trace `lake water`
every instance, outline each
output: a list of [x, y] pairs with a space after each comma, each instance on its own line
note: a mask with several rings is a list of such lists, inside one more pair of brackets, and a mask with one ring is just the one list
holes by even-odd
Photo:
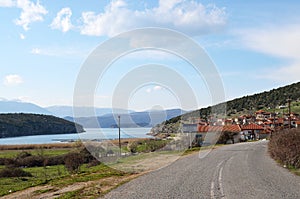
[[[72, 141], [81, 140], [93, 140], [114, 139], [118, 139], [118, 128], [108, 128], [96, 129], [88, 128], [87, 127], [86, 132], [78, 134], [63, 134], [45, 135], [27, 136], [8, 138], [1, 138], [0, 141], [0, 145], [6, 145], [29, 144], [37, 144], [56, 143], [69, 141], [74, 140]], [[150, 132], [151, 128], [123, 128], [125, 129], [121, 129], [121, 138], [147, 138], [152, 136], [145, 135], [149, 132]]]

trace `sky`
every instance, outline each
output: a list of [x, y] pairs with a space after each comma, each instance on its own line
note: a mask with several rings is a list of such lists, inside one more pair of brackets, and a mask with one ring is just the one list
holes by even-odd
[[[0, 0], [1, 35], [0, 40], [0, 100], [17, 100], [34, 103], [43, 107], [58, 105], [73, 105], [74, 93], [80, 72], [93, 51], [106, 42], [127, 31], [151, 27], [161, 28], [179, 32], [192, 40], [202, 47], [215, 66], [221, 78], [223, 92], [226, 100], [232, 99], [265, 91], [299, 81], [300, 67], [300, 2], [295, 0], [281, 1], [277, 0], [271, 1], [218, 0], [214, 1], [204, 0], [158, 0], [150, 1], [116, 0], [112, 1], [104, 0], [73, 1], [61, 0], [52, 1], [46, 0]], [[99, 77], [93, 97], [94, 106], [124, 108], [132, 110], [163, 109], [179, 107], [188, 110], [204, 107], [216, 103], [212, 97], [212, 91], [203, 77], [197, 73], [190, 63], [178, 56], [158, 49], [146, 49], [136, 52], [132, 52], [115, 60], [106, 68], [105, 72]], [[137, 85], [130, 90], [119, 89], [129, 87], [130, 81], [138, 81], [133, 78], [127, 78], [144, 66], [143, 70], [135, 75], [150, 80], [152, 76], [154, 80]], [[190, 103], [182, 102], [185, 89], [191, 90], [192, 94], [187, 91], [192, 99]], [[121, 102], [121, 97], [117, 92], [129, 92], [128, 97]], [[150, 68], [160, 64], [162, 69], [151, 73]], [[163, 78], [170, 80], [170, 84], [156, 80]], [[111, 51], [118, 51], [117, 47]]]

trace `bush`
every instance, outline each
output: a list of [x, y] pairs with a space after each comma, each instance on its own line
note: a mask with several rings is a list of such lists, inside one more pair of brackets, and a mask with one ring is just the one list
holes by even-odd
[[128, 147], [131, 153], [142, 152], [153, 152], [161, 149], [165, 147], [169, 142], [168, 140], [160, 140], [148, 139], [150, 140], [136, 141], [134, 142], [129, 145], [129, 147]]
[[83, 163], [89, 163], [97, 159], [85, 148], [83, 148], [79, 151], [81, 152], [79, 152], [83, 159]]
[[47, 162], [46, 166], [62, 165], [65, 163], [65, 156], [67, 155], [56, 155], [58, 156], [47, 157]]
[[93, 167], [99, 165], [100, 163], [101, 162], [95, 159], [93, 160], [92, 161], [88, 163], [87, 168]]
[[300, 129], [292, 129], [290, 130], [285, 130], [274, 133], [273, 133], [269, 143], [269, 150], [271, 157], [285, 165], [289, 167], [292, 167], [297, 169], [300, 168]]
[[18, 166], [29, 167], [39, 167], [44, 166], [44, 158], [40, 156], [30, 156], [20, 159], [17, 160], [17, 164]]
[[11, 158], [0, 158], [0, 165], [4, 165], [8, 166], [8, 165], [12, 166], [15, 165], [15, 160]]
[[23, 151], [17, 155], [16, 159], [22, 159], [27, 157], [32, 156], [29, 152], [25, 151]]
[[65, 157], [65, 166], [69, 173], [73, 174], [74, 173], [78, 173], [80, 169], [80, 166], [84, 163], [84, 159], [82, 155], [81, 154], [76, 152], [71, 152], [73, 153], [68, 153]]
[[32, 174], [21, 169], [22, 168], [7, 167], [3, 169], [0, 172], [0, 177], [8, 177], [6, 178], [11, 177], [32, 177]]

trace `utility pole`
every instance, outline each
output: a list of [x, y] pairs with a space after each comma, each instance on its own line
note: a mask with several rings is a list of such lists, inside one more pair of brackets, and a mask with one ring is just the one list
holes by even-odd
[[119, 145], [120, 157], [121, 155], [121, 140], [120, 127], [120, 115], [118, 115], [118, 128], [119, 132], [118, 130], [119, 135], [118, 133], [119, 137]]
[[291, 129], [291, 99], [289, 98], [287, 99], [288, 105], [288, 113], [289, 115], [288, 114], [289, 125], [289, 129]]

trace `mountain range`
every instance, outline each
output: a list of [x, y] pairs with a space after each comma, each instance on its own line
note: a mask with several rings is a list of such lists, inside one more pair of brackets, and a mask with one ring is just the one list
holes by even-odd
[[53, 115], [53, 113], [44, 108], [41, 107], [32, 103], [17, 101], [11, 101], [2, 99], [1, 101], [0, 99], [0, 113], [29, 113], [38, 114], [49, 115]]
[[[100, 125], [102, 128], [113, 127], [117, 127], [118, 120], [117, 116], [121, 116], [121, 125], [124, 127], [134, 127], [141, 126], [150, 127], [160, 123], [166, 120], [166, 124], [177, 122], [182, 116], [187, 117], [201, 117], [205, 119], [207, 117], [211, 114], [212, 107], [208, 107], [189, 112], [178, 109], [173, 109], [161, 111], [153, 110], [141, 112], [135, 112], [131, 110], [106, 108], [95, 108], [95, 115], [93, 116], [88, 114], [91, 108], [82, 107], [78, 107], [77, 110], [80, 113], [74, 119], [72, 106], [55, 106], [43, 108], [31, 103], [15, 101], [0, 100], [0, 113], [31, 113], [57, 116], [71, 121], [75, 121], [87, 128], [96, 128]], [[248, 96], [238, 98], [213, 106], [215, 114], [223, 114], [225, 108], [226, 110], [226, 116], [229, 117], [236, 115], [248, 113], [261, 109], [274, 110], [279, 106], [287, 104], [287, 99], [291, 99], [292, 103], [300, 100], [300, 82], [293, 84]], [[293, 107], [291, 111], [298, 110], [299, 107]]]
[[[124, 114], [133, 112], [135, 111], [130, 110], [115, 108], [111, 108], [83, 107], [76, 107], [76, 111], [77, 117], [84, 117], [99, 116], [103, 116], [103, 115], [115, 113], [116, 114]], [[50, 107], [45, 107], [46, 110], [50, 112], [54, 115], [58, 117], [64, 118], [65, 117], [71, 117], [74, 115], [73, 108], [72, 106], [48, 106]], [[93, 115], [89, 114], [91, 113], [95, 113]]]
[[[47, 115], [51, 115], [69, 120], [70, 121], [75, 121], [80, 124], [85, 128], [98, 128], [99, 124], [103, 128], [117, 127], [118, 120], [117, 116], [121, 116], [121, 123], [123, 127], [137, 127], [141, 126], [146, 127], [151, 127], [155, 125], [164, 121], [182, 114], [187, 112], [180, 109], [173, 109], [160, 111], [156, 110], [145, 111], [141, 112], [136, 112], [132, 110], [120, 109], [104, 108], [82, 107], [76, 107], [76, 118], [73, 118], [73, 106], [52, 106], [44, 108], [34, 104], [25, 102], [16, 101], [0, 100], [0, 114], [11, 113], [26, 113]], [[95, 113], [95, 115], [90, 115], [91, 111]]]
[[168, 120], [177, 116], [183, 114], [187, 112], [180, 109], [171, 109], [169, 110], [154, 110], [142, 112], [132, 112], [128, 114], [107, 114], [102, 116], [94, 117], [80, 117], [76, 118], [70, 117], [64, 117], [68, 120], [80, 124], [85, 128], [114, 128], [118, 127], [118, 116], [120, 116], [120, 126], [123, 128], [147, 127], [152, 127], [166, 120]]
[[[0, 114], [11, 113], [29, 113], [36, 114], [51, 115], [62, 118], [67, 117], [72, 117], [73, 115], [73, 107], [71, 106], [57, 106], [41, 107], [35, 104], [27, 102], [23, 102], [18, 100], [10, 100], [0, 99]], [[114, 108], [115, 109], [109, 108], [105, 108], [83, 107], [76, 107], [76, 112], [78, 117], [82, 117], [101, 116], [114, 113], [115, 114], [125, 114], [135, 112], [131, 110], [130, 110]], [[92, 112], [96, 114], [88, 114]]]

